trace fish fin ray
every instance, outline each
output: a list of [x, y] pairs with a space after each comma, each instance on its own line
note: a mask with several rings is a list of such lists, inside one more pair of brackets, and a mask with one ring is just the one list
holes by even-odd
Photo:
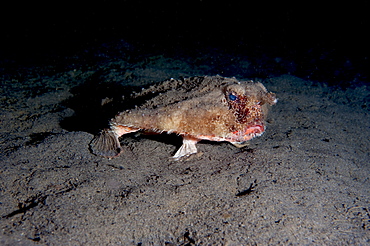
[[108, 158], [113, 158], [118, 156], [121, 152], [121, 146], [117, 135], [112, 131], [108, 129], [105, 129], [91, 141], [90, 146], [90, 150], [91, 150], [93, 154], [101, 156]]
[[189, 156], [189, 155], [197, 153], [196, 143], [200, 140], [192, 137], [184, 136], [183, 137], [183, 143], [181, 147], [180, 147], [172, 158], [176, 160], [180, 160], [182, 157]]

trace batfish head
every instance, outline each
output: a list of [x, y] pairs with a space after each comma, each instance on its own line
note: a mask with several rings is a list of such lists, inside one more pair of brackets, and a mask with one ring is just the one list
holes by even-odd
[[236, 121], [241, 124], [245, 124], [248, 126], [253, 126], [257, 124], [262, 124], [263, 127], [266, 112], [267, 114], [267, 105], [274, 105], [277, 101], [275, 94], [268, 92], [264, 86], [259, 82], [248, 81], [246, 82], [241, 82], [237, 84], [233, 84], [227, 85], [224, 89], [225, 98], [228, 104], [230, 109], [236, 117]]

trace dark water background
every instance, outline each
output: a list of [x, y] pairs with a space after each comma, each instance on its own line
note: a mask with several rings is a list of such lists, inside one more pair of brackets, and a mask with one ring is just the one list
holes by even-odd
[[[117, 2], [99, 1], [99, 2], [76, 6], [64, 3], [54, 3], [48, 6], [29, 3], [4, 6], [1, 11], [1, 21], [0, 72], [6, 74], [16, 73], [20, 66], [53, 65], [55, 70], [68, 66], [79, 66], [108, 58], [121, 58], [124, 45], [131, 46], [131, 56], [163, 54], [175, 57], [191, 57], [195, 59], [199, 53], [210, 53], [210, 62], [218, 63], [213, 72], [232, 77], [233, 71], [224, 72], [223, 67], [229, 63], [233, 56], [246, 56], [253, 63], [255, 68], [247, 72], [246, 77], [267, 77], [287, 73], [300, 77], [343, 87], [362, 85], [369, 82], [369, 39], [367, 33], [369, 28], [368, 1], [356, 1], [323, 5], [311, 2], [300, 2], [295, 4], [242, 2], [238, 3], [227, 2], [217, 3], [205, 1], [173, 1], [165, 3], [154, 1], [127, 1]], [[212, 54], [221, 53], [227, 54], [224, 60], [212, 60]]]

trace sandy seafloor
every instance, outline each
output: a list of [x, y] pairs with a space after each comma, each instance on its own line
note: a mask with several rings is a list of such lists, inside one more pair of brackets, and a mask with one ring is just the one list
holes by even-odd
[[[167, 56], [154, 56], [107, 58], [93, 64], [56, 69], [52, 66], [26, 67], [11, 76], [3, 76], [1, 92], [1, 155], [0, 180], [1, 245], [370, 245], [370, 119], [369, 115], [370, 89], [367, 85], [343, 88], [327, 86], [328, 81], [312, 82], [287, 74], [274, 75], [262, 81], [268, 90], [276, 93], [279, 101], [270, 111], [266, 133], [251, 141], [249, 146], [239, 149], [230, 144], [202, 141], [197, 145], [200, 153], [184, 160], [175, 161], [170, 158], [181, 144], [181, 138], [171, 135], [146, 136], [131, 134], [122, 138], [124, 153], [118, 158], [111, 160], [92, 155], [87, 147], [94, 135], [119, 106], [120, 90], [125, 85], [139, 86], [181, 76], [210, 75], [234, 76], [240, 80], [251, 79], [244, 74], [252, 64], [246, 58], [223, 55], [220, 59], [215, 51], [211, 57], [203, 54], [196, 60]], [[230, 59], [216, 70], [209, 61], [218, 62]]]

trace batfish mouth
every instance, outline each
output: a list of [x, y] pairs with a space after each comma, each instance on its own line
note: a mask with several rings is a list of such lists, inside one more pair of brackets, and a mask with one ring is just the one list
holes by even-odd
[[265, 130], [265, 128], [264, 124], [260, 123], [256, 124], [254, 124], [252, 125], [246, 126], [244, 130], [240, 131], [233, 132], [227, 139], [229, 139], [230, 142], [239, 143], [243, 143], [254, 138], [255, 137], [262, 135]]
[[265, 130], [265, 128], [263, 124], [253, 124], [255, 125], [247, 126], [244, 133], [245, 135], [252, 134], [262, 134]]

